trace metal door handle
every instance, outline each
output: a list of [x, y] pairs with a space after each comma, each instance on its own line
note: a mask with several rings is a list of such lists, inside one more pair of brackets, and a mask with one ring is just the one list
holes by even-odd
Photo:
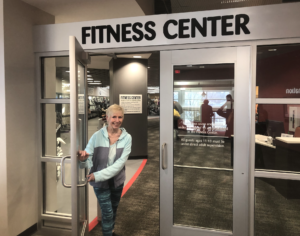
[[162, 169], [165, 169], [163, 170], [167, 169], [166, 157], [165, 152], [166, 148], [166, 144], [165, 142], [162, 146]]
[[71, 188], [71, 185], [67, 184], [65, 184], [65, 175], [64, 166], [64, 162], [66, 158], [70, 157], [72, 156], [66, 156], [62, 158], [61, 161], [61, 173], [62, 179], [61, 177], [62, 181], [62, 185], [67, 188]]
[[[71, 188], [71, 185], [70, 184], [66, 184], [65, 182], [65, 178], [64, 163], [65, 159], [70, 157], [72, 156], [66, 156], [62, 158], [61, 161], [61, 167], [62, 185], [67, 188]], [[88, 182], [88, 178], [86, 178], [85, 183], [77, 185], [77, 187], [82, 187], [86, 186]]]

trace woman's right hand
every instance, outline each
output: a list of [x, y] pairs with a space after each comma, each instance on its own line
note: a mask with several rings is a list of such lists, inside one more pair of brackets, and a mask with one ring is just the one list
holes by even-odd
[[89, 155], [90, 154], [85, 151], [83, 151], [79, 150], [77, 154], [80, 161], [86, 161], [84, 160], [88, 159]]

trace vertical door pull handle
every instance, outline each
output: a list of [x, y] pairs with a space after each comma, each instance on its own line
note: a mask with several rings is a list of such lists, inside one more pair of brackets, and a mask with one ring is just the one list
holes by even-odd
[[64, 162], [66, 158], [70, 158], [72, 156], [66, 156], [62, 158], [61, 161], [61, 173], [62, 179], [61, 177], [62, 181], [62, 185], [67, 188], [71, 188], [71, 185], [67, 184], [65, 184], [65, 175]]
[[166, 144], [165, 142], [162, 146], [162, 162], [161, 160], [162, 164], [162, 169], [165, 169], [163, 170], [167, 169], [167, 164], [166, 149]]

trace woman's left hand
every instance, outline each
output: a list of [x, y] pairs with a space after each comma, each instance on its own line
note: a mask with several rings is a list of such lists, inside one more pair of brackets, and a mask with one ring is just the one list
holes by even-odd
[[95, 177], [93, 173], [89, 175], [88, 176], [87, 174], [88, 182], [95, 181]]

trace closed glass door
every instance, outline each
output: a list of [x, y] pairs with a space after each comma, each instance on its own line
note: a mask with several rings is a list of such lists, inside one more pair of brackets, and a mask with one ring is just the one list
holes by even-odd
[[160, 136], [161, 150], [160, 191], [160, 235], [192, 235], [248, 235], [249, 219], [249, 193], [248, 184], [249, 180], [250, 116], [250, 47], [237, 47], [235, 48], [201, 49], [161, 52], [161, 90], [163, 91], [161, 101], [161, 132]]

